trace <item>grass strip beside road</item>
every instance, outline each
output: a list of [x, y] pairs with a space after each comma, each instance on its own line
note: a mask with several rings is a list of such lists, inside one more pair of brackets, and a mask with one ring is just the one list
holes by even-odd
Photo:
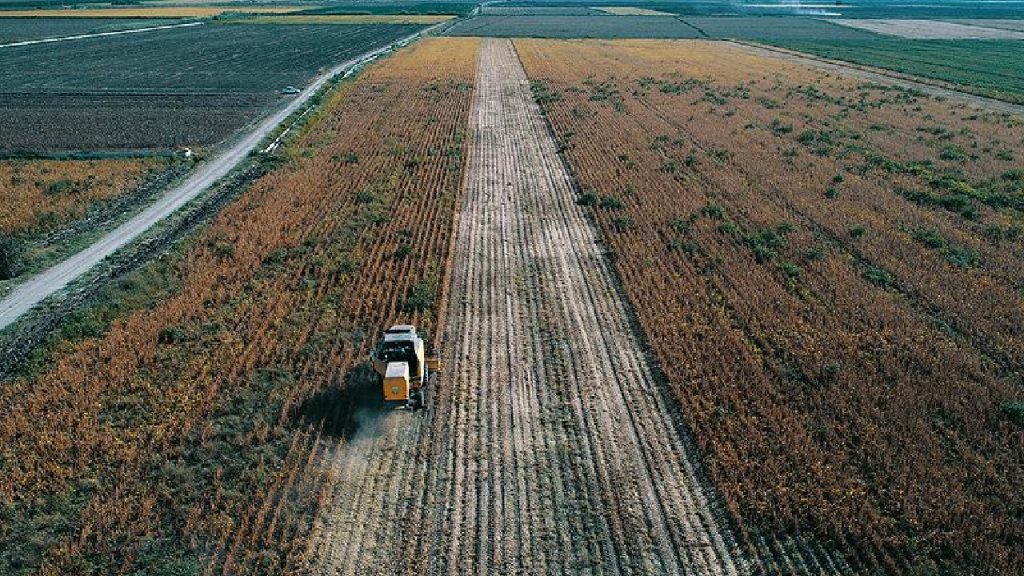
[[1009, 40], [912, 40], [880, 37], [868, 40], [812, 41], [765, 41], [771, 44], [825, 58], [885, 69], [953, 84], [973, 93], [1024, 105], [1024, 42]]

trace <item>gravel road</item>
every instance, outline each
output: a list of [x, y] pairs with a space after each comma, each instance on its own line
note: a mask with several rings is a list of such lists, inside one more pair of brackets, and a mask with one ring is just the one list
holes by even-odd
[[359, 413], [357, 433], [337, 446], [331, 468], [336, 487], [314, 529], [314, 574], [739, 574], [746, 570], [714, 497], [698, 478], [691, 449], [678, 429], [678, 413], [656, 378], [630, 323], [624, 296], [615, 284], [613, 269], [598, 243], [598, 234], [582, 211], [510, 41], [484, 40], [470, 124], [471, 141], [441, 355], [448, 366], [425, 414], [370, 408]]
[[329, 80], [364, 61], [377, 57], [395, 45], [402, 44], [426, 32], [422, 31], [387, 46], [369, 52], [359, 57], [340, 64], [317, 77], [287, 105], [260, 122], [237, 139], [230, 148], [200, 165], [187, 180], [172, 189], [150, 206], [91, 245], [60, 263], [18, 285], [0, 301], [0, 330], [8, 326], [37, 304], [61, 291], [69, 284], [196, 197], [243, 162], [256, 147], [294, 112], [299, 109]]
[[93, 38], [134, 34], [178, 28], [199, 26], [204, 22], [188, 22], [188, 23], [129, 29], [116, 31], [84, 34], [29, 40], [0, 44], [0, 48], [9, 48], [78, 40]]

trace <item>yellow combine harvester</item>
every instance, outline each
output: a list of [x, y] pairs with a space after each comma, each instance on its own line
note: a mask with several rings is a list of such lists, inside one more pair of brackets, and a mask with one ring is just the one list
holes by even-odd
[[370, 357], [374, 369], [380, 376], [384, 401], [404, 401], [408, 407], [414, 411], [426, 405], [426, 389], [434, 374], [440, 371], [440, 359], [425, 356], [425, 348], [423, 340], [417, 335], [416, 328], [411, 325], [395, 325], [385, 331], [377, 347]]

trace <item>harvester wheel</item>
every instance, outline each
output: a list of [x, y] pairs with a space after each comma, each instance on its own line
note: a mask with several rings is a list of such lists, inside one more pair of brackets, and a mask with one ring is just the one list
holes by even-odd
[[422, 398], [421, 391], [411, 392], [407, 405], [412, 412], [415, 412], [422, 407]]

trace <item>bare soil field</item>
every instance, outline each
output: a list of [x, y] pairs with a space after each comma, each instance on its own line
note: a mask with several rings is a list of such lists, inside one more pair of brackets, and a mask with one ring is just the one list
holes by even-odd
[[538, 6], [536, 5], [528, 6], [483, 5], [480, 9], [480, 14], [492, 16], [601, 16], [606, 14], [597, 9], [580, 6], [576, 7], [572, 6]]
[[992, 39], [1015, 40], [1024, 39], [1024, 31], [996, 28], [934, 20], [892, 19], [837, 19], [828, 20], [840, 25], [903, 38], [914, 39]]
[[0, 11], [0, 44], [85, 34], [98, 33], [171, 25], [179, 21], [172, 19], [146, 19], [66, 18], [6, 18], [4, 12]]
[[285, 15], [259, 16], [251, 18], [224, 21], [228, 23], [263, 24], [355, 24], [428, 25], [436, 24], [456, 18], [452, 15], [402, 14], [289, 14]]
[[674, 14], [646, 8], [627, 6], [602, 6], [595, 9], [612, 15], [625, 16], [670, 16]]
[[838, 25], [817, 18], [790, 16], [735, 16], [726, 17], [706, 16], [684, 16], [683, 21], [697, 29], [707, 38], [716, 39], [728, 38], [737, 39], [782, 40], [811, 40], [818, 39], [824, 41], [870, 39], [877, 36], [866, 31]]
[[470, 149], [441, 351], [447, 365], [426, 415], [380, 412], [357, 414], [359, 426], [353, 438], [339, 449], [331, 469], [337, 485], [315, 530], [314, 573], [337, 574], [683, 574], [740, 574], [747, 570], [715, 495], [700, 480], [691, 446], [681, 436], [679, 417], [648, 363], [597, 235], [575, 198], [572, 183], [530, 93], [525, 74], [509, 41], [484, 41], [470, 127]]
[[286, 99], [277, 93], [288, 84], [302, 88], [319, 72], [335, 64], [418, 31], [423, 26], [382, 24], [362, 25], [299, 24], [290, 26], [206, 24], [194, 27], [60, 43], [0, 49], [0, 69], [12, 72], [0, 79], [0, 106], [4, 111], [4, 122], [0, 123], [0, 152], [123, 149], [161, 149], [215, 145]]
[[32, 18], [188, 18], [216, 16], [228, 12], [239, 12], [261, 14], [270, 14], [294, 12], [307, 9], [301, 6], [253, 6], [240, 4], [235, 6], [230, 5], [221, 7], [205, 6], [154, 6], [123, 8], [104, 8], [63, 10], [13, 10], [0, 12], [0, 16], [7, 17]]
[[445, 33], [452, 36], [534, 37], [547, 38], [698, 38], [703, 37], [698, 31], [673, 16], [638, 16], [624, 17], [608, 15], [600, 16], [499, 16], [483, 15], [456, 23]]
[[1024, 18], [1020, 19], [967, 19], [947, 20], [952, 23], [987, 28], [992, 28], [1010, 30], [1024, 32]]

